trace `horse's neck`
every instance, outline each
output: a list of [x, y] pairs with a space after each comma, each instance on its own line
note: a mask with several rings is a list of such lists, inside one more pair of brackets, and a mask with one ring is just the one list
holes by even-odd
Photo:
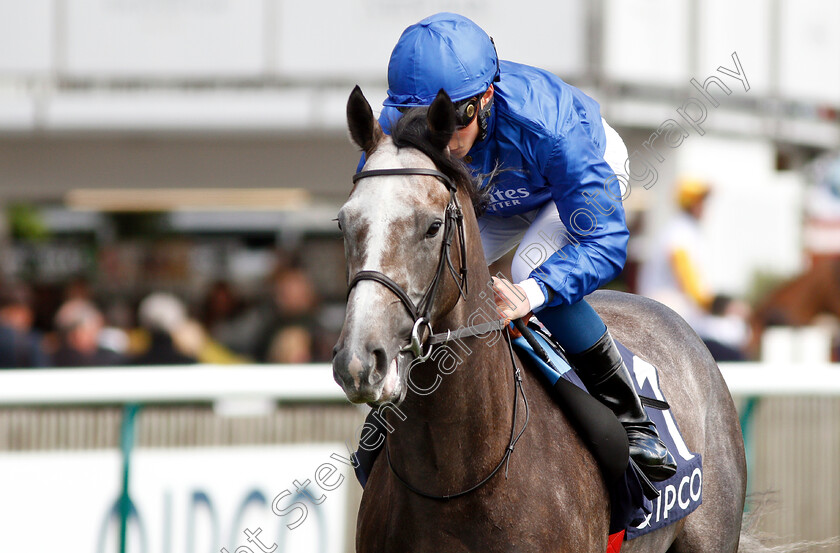
[[[389, 439], [396, 468], [412, 475], [412, 481], [440, 483], [442, 487], [433, 491], [450, 492], [481, 477], [500, 460], [510, 437], [514, 400], [513, 369], [507, 342], [501, 331], [467, 338], [437, 347], [430, 360], [411, 369], [410, 378], [428, 390], [437, 383], [433, 391], [421, 395], [411, 390], [400, 408], [406, 419], [401, 421], [391, 417], [397, 429]], [[477, 252], [470, 252], [470, 280], [468, 297], [460, 301], [435, 328], [435, 332], [457, 329], [498, 319], [488, 284], [489, 274], [479, 247]]]
[[779, 311], [783, 314], [787, 323], [795, 325], [806, 325], [811, 323], [816, 316], [823, 312], [835, 314], [840, 316], [840, 294], [834, 293], [840, 281], [840, 262], [821, 260], [815, 262], [811, 270], [779, 288], [764, 303], [759, 309], [760, 316], [766, 319], [771, 315], [778, 317]]
[[[513, 400], [506, 392], [512, 389], [513, 373], [507, 339], [502, 331], [493, 331], [457, 340], [436, 347], [428, 361], [411, 370], [426, 381], [424, 389], [434, 384], [433, 380], [438, 381], [434, 392], [427, 394], [410, 394], [406, 401], [407, 406], [424, 414], [424, 419], [431, 420], [439, 417], [450, 420], [461, 413], [471, 420], [479, 419], [477, 411], [498, 399], [509, 410]], [[435, 333], [443, 333], [498, 320], [498, 316], [493, 307], [492, 298], [482, 286], [471, 286], [468, 301], [461, 301], [446, 318], [438, 323]], [[499, 417], [500, 405], [487, 416], [494, 420]], [[433, 375], [439, 375], [441, 379], [435, 379]]]
[[823, 261], [825, 266], [823, 272], [822, 287], [823, 293], [819, 294], [822, 299], [822, 310], [827, 313], [840, 317], [840, 295], [837, 288], [840, 287], [840, 260], [834, 259]]

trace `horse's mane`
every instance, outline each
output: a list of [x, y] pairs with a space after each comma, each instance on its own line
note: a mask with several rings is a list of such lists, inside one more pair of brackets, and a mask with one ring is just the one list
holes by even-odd
[[450, 157], [443, 151], [434, 146], [429, 136], [431, 132], [428, 127], [426, 116], [428, 107], [411, 108], [395, 123], [391, 127], [391, 135], [393, 143], [399, 148], [411, 147], [417, 149], [430, 158], [437, 168], [444, 174], [448, 176], [457, 187], [465, 189], [468, 193], [477, 216], [484, 212], [489, 200], [489, 185], [481, 189], [480, 184], [486, 176], [473, 177], [468, 167], [460, 160]]

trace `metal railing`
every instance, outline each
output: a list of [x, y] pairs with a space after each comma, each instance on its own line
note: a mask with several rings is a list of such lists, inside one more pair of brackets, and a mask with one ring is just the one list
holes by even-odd
[[[341, 389], [334, 383], [330, 365], [253, 366], [213, 366], [182, 367], [16, 370], [0, 372], [0, 452], [89, 448], [121, 448], [123, 457], [122, 492], [123, 520], [130, 500], [131, 456], [136, 442], [143, 446], [231, 445], [237, 443], [284, 443], [306, 441], [351, 441], [364, 412], [349, 405]], [[760, 528], [793, 540], [817, 540], [836, 535], [840, 526], [840, 463], [840, 365], [787, 366], [755, 363], [721, 365], [722, 371], [741, 413], [750, 470], [750, 489], [755, 492], [771, 492], [771, 500], [778, 507], [763, 515]], [[356, 490], [351, 501], [357, 502], [360, 494]], [[119, 530], [125, 540], [125, 521]]]

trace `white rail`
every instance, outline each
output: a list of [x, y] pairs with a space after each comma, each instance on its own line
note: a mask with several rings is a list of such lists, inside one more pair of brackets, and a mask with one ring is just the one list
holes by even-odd
[[38, 369], [0, 371], [0, 405], [54, 404], [177, 403], [199, 401], [270, 399], [297, 401], [347, 401], [342, 389], [333, 381], [330, 364], [311, 365], [220, 365], [87, 368], [81, 369]]
[[[69, 369], [37, 369], [0, 371], [0, 405], [72, 404], [173, 403], [199, 401], [237, 400], [330, 401], [347, 401], [341, 389], [334, 381], [330, 364], [306, 365], [213, 365], [149, 367], [124, 367]], [[733, 395], [784, 396], [840, 396], [840, 364], [802, 365], [784, 365], [757, 363], [721, 364], [722, 372]]]

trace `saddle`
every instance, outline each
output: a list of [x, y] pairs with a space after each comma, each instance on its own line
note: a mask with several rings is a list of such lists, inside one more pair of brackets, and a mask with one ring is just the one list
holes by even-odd
[[650, 417], [660, 430], [660, 436], [675, 455], [678, 466], [677, 473], [666, 481], [651, 483], [630, 458], [626, 432], [610, 410], [590, 395], [564, 355], [562, 349], [539, 322], [531, 319], [525, 332], [512, 340], [520, 362], [538, 375], [596, 460], [608, 489], [611, 502], [610, 534], [615, 535], [624, 531], [623, 539], [628, 540], [655, 530], [686, 516], [702, 503], [702, 461], [700, 455], [689, 451], [670, 412], [670, 407], [659, 388], [656, 368], [636, 356], [622, 344], [615, 342], [633, 378], [637, 392]]

